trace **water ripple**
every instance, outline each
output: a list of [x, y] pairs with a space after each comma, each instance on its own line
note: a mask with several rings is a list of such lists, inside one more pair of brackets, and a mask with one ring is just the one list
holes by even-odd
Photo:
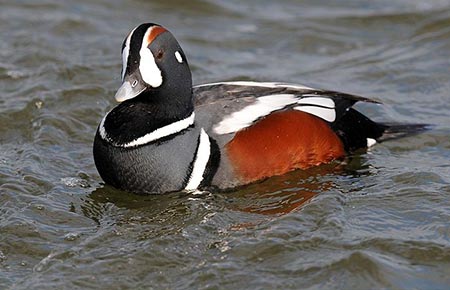
[[[119, 288], [220, 288], [341, 289], [394, 288], [447, 289], [450, 259], [449, 201], [450, 185], [449, 76], [448, 72], [450, 11], [447, 0], [417, 1], [347, 1], [337, 4], [330, 1], [271, 1], [247, 2], [214, 0], [182, 1], [66, 1], [47, 0], [43, 1], [9, 1], [2, 3], [0, 26], [3, 37], [0, 43], [0, 147], [0, 288], [26, 289]], [[381, 144], [365, 152], [357, 152], [343, 162], [273, 178], [229, 192], [206, 192], [198, 196], [177, 193], [164, 196], [138, 196], [120, 191], [103, 184], [95, 168], [92, 157], [92, 140], [100, 118], [114, 105], [113, 96], [120, 83], [120, 46], [129, 28], [149, 20], [169, 27], [180, 41], [192, 67], [195, 82], [242, 79], [287, 81], [375, 97], [386, 105], [358, 107], [376, 120], [433, 123], [434, 129], [421, 135]]]

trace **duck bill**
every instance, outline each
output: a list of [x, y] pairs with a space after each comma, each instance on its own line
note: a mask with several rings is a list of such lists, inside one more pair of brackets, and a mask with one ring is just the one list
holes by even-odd
[[136, 97], [142, 93], [146, 88], [142, 83], [137, 80], [133, 79], [128, 79], [126, 78], [119, 89], [118, 90], [115, 95], [115, 98], [117, 102], [122, 102]]

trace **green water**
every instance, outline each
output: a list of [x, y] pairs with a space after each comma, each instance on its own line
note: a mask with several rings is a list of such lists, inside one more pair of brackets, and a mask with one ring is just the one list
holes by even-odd
[[[383, 289], [449, 289], [450, 282], [450, 2], [442, 0], [320, 1], [169, 1], [108, 0], [78, 1], [29, 1], [0, 1], [0, 289]], [[295, 172], [228, 193], [210, 192], [197, 197], [181, 194], [142, 197], [118, 191], [103, 184], [93, 164], [92, 141], [96, 128], [103, 115], [115, 105], [113, 95], [120, 84], [121, 44], [128, 31], [141, 22], [157, 22], [170, 29], [181, 43], [192, 67], [195, 83], [230, 80], [286, 81], [363, 95], [383, 102], [385, 106], [363, 106], [357, 107], [376, 120], [436, 124], [435, 129], [421, 135], [382, 144], [350, 157], [345, 165], [332, 164], [302, 172]]]

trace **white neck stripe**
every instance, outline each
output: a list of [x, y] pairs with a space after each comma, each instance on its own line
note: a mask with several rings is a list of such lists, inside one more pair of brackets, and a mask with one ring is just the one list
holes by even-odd
[[104, 123], [107, 116], [107, 114], [103, 119], [100, 124], [99, 132], [101, 137], [106, 141], [113, 144], [118, 147], [128, 148], [143, 145], [157, 140], [182, 131], [194, 124], [195, 118], [195, 113], [193, 112], [190, 116], [184, 119], [174, 122], [170, 124], [157, 129], [138, 138], [130, 142], [123, 144], [118, 144], [111, 139], [108, 135], [104, 127]]
[[206, 167], [210, 157], [210, 151], [211, 149], [209, 137], [203, 128], [201, 130], [197, 152], [193, 166], [192, 172], [188, 183], [185, 188], [185, 190], [194, 190], [198, 188], [203, 179], [203, 175], [206, 169]]

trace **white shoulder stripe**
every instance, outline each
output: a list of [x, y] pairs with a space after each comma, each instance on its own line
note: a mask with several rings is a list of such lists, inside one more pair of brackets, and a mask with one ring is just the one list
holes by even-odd
[[299, 96], [292, 94], [278, 94], [274, 95], [270, 95], [257, 98], [255, 103], [245, 107], [239, 111], [235, 112], [221, 120], [213, 129], [216, 134], [227, 134], [236, 132], [252, 125], [257, 120], [268, 115], [273, 112], [289, 106], [295, 105], [294, 109], [297, 110], [312, 114], [329, 122], [333, 122], [336, 118], [335, 103], [331, 98], [321, 97], [314, 95], [311, 97], [304, 98], [303, 95]]
[[190, 116], [186, 118], [157, 129], [128, 143], [122, 144], [118, 144], [113, 141], [108, 135], [104, 127], [104, 123], [107, 115], [101, 121], [99, 130], [102, 138], [112, 144], [119, 147], [128, 148], [143, 145], [157, 140], [182, 131], [194, 124], [195, 118], [195, 113], [193, 112]]
[[312, 95], [302, 95], [302, 99], [298, 100], [297, 104], [301, 105], [294, 107], [294, 109], [308, 113], [316, 116], [320, 118], [329, 122], [334, 122], [336, 118], [335, 104], [333, 100], [334, 99]]
[[206, 169], [207, 164], [209, 160], [211, 147], [209, 137], [202, 127], [201, 130], [197, 152], [193, 166], [192, 172], [188, 183], [185, 188], [185, 190], [194, 190], [198, 188], [203, 179], [203, 175]]
[[334, 109], [335, 108], [326, 108], [314, 106], [297, 106], [293, 109], [305, 112], [316, 116], [320, 118], [329, 122], [333, 122], [336, 118], [336, 113]]
[[304, 105], [309, 105], [320, 106], [330, 108], [335, 108], [335, 104], [333, 100], [330, 98], [323, 97], [319, 97], [314, 95], [302, 95], [302, 99], [297, 100], [297, 104], [301, 105], [306, 104]]
[[313, 88], [301, 85], [287, 83], [267, 82], [242, 81], [233, 81], [229, 82], [221, 82], [202, 84], [194, 86], [195, 87], [200, 87], [218, 85], [226, 85], [247, 86], [255, 86], [259, 87], [276, 88], [284, 88], [282, 87], [288, 88], [304, 90], [315, 90]]
[[255, 121], [260, 118], [269, 114], [274, 111], [279, 110], [291, 104], [295, 104], [298, 100], [295, 95], [289, 94], [279, 94], [277, 95], [271, 95], [265, 96], [258, 98], [255, 103], [243, 108], [242, 110], [235, 112], [227, 117], [226, 117], [218, 124], [214, 127], [214, 131], [218, 134], [226, 134], [238, 131], [251, 125]]

